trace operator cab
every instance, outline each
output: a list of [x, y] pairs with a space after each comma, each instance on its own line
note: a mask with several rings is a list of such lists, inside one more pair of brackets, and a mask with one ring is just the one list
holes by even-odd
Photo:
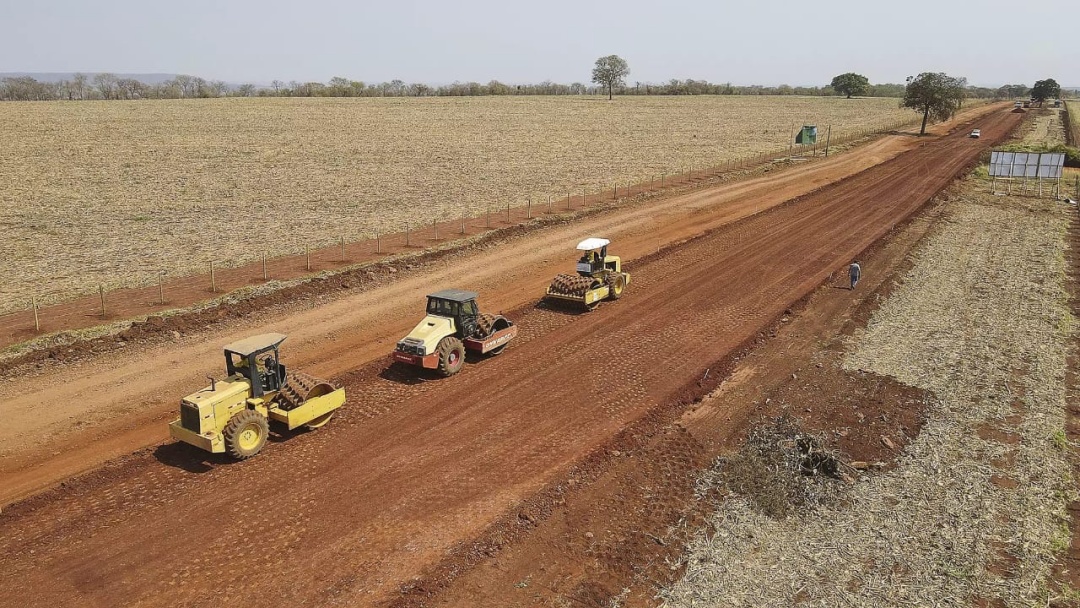
[[244, 339], [225, 346], [224, 351], [226, 362], [226, 368], [228, 376], [239, 375], [251, 382], [252, 397], [261, 397], [267, 392], [279, 390], [284, 383], [286, 376], [286, 370], [279, 358], [279, 346], [287, 338], [285, 334], [269, 333]]
[[476, 330], [479, 311], [476, 303], [477, 293], [458, 289], [447, 289], [428, 295], [427, 314], [447, 318], [453, 319], [459, 338], [471, 337]]
[[581, 241], [576, 248], [583, 252], [577, 263], [577, 272], [583, 276], [591, 276], [605, 269], [612, 270], [618, 270], [616, 262], [607, 260], [607, 246], [611, 242], [607, 239], [593, 237]]

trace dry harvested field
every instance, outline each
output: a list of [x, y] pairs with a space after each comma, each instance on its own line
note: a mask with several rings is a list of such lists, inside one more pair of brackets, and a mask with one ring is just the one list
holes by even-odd
[[176, 276], [204, 269], [210, 260], [226, 265], [302, 250], [305, 245], [330, 245], [342, 236], [351, 241], [440, 218], [447, 219], [513, 203], [627, 182], [784, 148], [794, 124], [832, 125], [834, 137], [914, 116], [891, 99], [748, 97], [625, 98], [610, 102], [596, 98], [322, 99], [235, 99], [135, 102], [7, 103], [0, 114], [0, 223], [7, 238], [0, 270], [0, 312], [25, 308], [32, 294], [49, 303], [92, 290], [153, 282], [161, 271]]
[[[726, 356], [753, 340], [854, 256], [923, 207], [928, 199], [1020, 121], [1018, 115], [1001, 111], [977, 119], [985, 139], [969, 139], [964, 128], [932, 139], [854, 176], [645, 257], [626, 255], [635, 277], [633, 294], [585, 316], [525, 304], [508, 311], [524, 330], [512, 349], [448, 379], [428, 383], [376, 356], [362, 363], [358, 348], [336, 357], [332, 350], [353, 339], [378, 351], [391, 342], [378, 334], [399, 323], [389, 314], [373, 323], [350, 323], [348, 335], [321, 325], [311, 354], [341, 370], [329, 376], [349, 390], [351, 404], [324, 430], [290, 436], [253, 460], [233, 465], [170, 443], [116, 460], [102, 469], [5, 509], [0, 516], [0, 586], [41, 590], [21, 600], [27, 605], [110, 604], [189, 605], [242, 600], [258, 605], [613, 605], [604, 578], [630, 547], [655, 551], [666, 545], [641, 534], [611, 535], [611, 519], [627, 514], [632, 525], [640, 512], [624, 508], [628, 500], [659, 506], [665, 495], [650, 484], [633, 484], [611, 495], [591, 480], [621, 466], [671, 480], [692, 469], [694, 440], [672, 433], [675, 462], [643, 462], [639, 444], [665, 435], [654, 431], [690, 408], [691, 401], [719, 385]], [[130, 345], [98, 375], [81, 366], [55, 371], [95, 382], [117, 380], [116, 392], [36, 377], [9, 381], [3, 389], [34, 381], [37, 413], [66, 402], [53, 391], [76, 390], [80, 408], [100, 399], [143, 407], [177, 391], [152, 388], [149, 401], [135, 395], [181, 375], [177, 368], [194, 362], [174, 345]], [[538, 293], [544, 282], [531, 272], [548, 256], [541, 251], [553, 233], [540, 233], [479, 257], [441, 262], [432, 270], [479, 287], [501, 280], [502, 288], [482, 288], [487, 303]], [[564, 504], [591, 496], [615, 498], [597, 518], [587, 513], [571, 534], [559, 523]], [[400, 292], [371, 292], [396, 310], [416, 298], [403, 272]], [[365, 312], [355, 299], [327, 305], [354, 319]], [[197, 521], [214, 530], [215, 550], [190, 525]], [[551, 554], [574, 541], [587, 545], [567, 559]], [[307, 317], [301, 312], [273, 320], [278, 327]], [[617, 241], [653, 243], [655, 231]], [[860, 294], [825, 288], [836, 299], [850, 300]], [[708, 429], [723, 430], [727, 423], [699, 418]], [[693, 216], [700, 223], [726, 207]], [[767, 196], [776, 183], [766, 183], [759, 194]], [[723, 407], [725, 416], [748, 414]], [[191, 347], [211, 347], [196, 337]]]

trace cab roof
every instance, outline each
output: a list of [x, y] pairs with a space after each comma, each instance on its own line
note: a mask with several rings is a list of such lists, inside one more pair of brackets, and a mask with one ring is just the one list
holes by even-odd
[[576, 248], [578, 250], [587, 251], [601, 248], [608, 245], [611, 242], [607, 239], [592, 237], [579, 242]]
[[288, 337], [284, 334], [276, 333], [267, 333], [246, 338], [229, 344], [224, 347], [224, 351], [235, 353], [245, 357], [257, 352], [276, 347]]
[[427, 297], [430, 298], [442, 299], [457, 302], [465, 302], [476, 299], [478, 295], [476, 292], [469, 291], [458, 289], [446, 289], [428, 295]]

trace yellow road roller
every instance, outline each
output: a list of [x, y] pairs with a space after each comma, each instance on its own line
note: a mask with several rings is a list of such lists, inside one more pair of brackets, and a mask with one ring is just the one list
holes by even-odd
[[168, 425], [173, 438], [213, 453], [227, 453], [237, 459], [247, 459], [257, 454], [264, 446], [268, 438], [270, 421], [278, 423], [292, 430], [302, 426], [312, 429], [324, 426], [345, 402], [345, 388], [335, 388], [329, 383], [296, 371], [288, 371], [280, 360], [279, 346], [288, 336], [278, 333], [268, 333], [247, 338], [225, 346], [226, 377], [219, 380], [209, 377], [210, 386], [182, 398], [180, 405], [180, 418]]

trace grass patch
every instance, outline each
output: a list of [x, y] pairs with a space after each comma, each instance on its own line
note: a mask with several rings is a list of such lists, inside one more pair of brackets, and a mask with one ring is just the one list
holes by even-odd
[[997, 148], [1002, 151], [1017, 152], [1048, 153], [1064, 153], [1066, 156], [1066, 166], [1075, 167], [1080, 167], [1080, 149], [1062, 144], [1030, 143], [1014, 143]]

